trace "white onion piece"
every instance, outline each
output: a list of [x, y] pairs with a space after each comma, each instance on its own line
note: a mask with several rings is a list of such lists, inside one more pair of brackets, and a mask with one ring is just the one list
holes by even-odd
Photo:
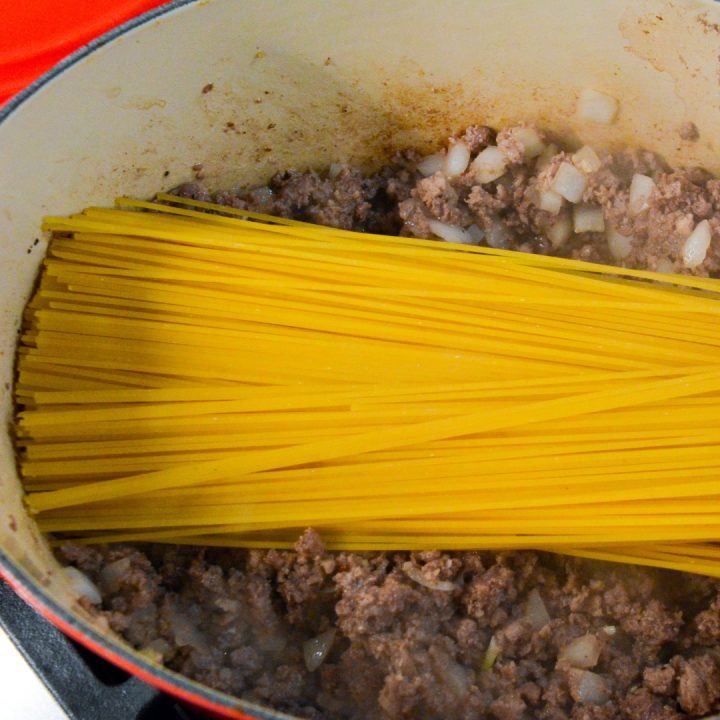
[[657, 263], [655, 270], [661, 273], [672, 274], [675, 270], [674, 266], [672, 262], [666, 258], [661, 258]]
[[623, 235], [612, 228], [607, 226], [606, 236], [609, 250], [614, 259], [618, 260], [622, 260], [629, 256], [632, 250], [633, 237]]
[[630, 187], [629, 202], [629, 208], [632, 214], [637, 214], [646, 209], [649, 205], [649, 200], [656, 186], [654, 180], [649, 176], [636, 173], [633, 176]]
[[454, 177], [460, 175], [465, 172], [469, 164], [471, 155], [470, 150], [464, 142], [458, 141], [451, 145], [445, 158], [444, 165], [444, 172], [449, 177]]
[[578, 234], [586, 232], [604, 232], [605, 228], [605, 223], [602, 209], [600, 207], [584, 204], [580, 204], [573, 207], [573, 220], [574, 232]]
[[403, 564], [402, 570], [410, 579], [427, 588], [444, 592], [452, 592], [458, 588], [453, 582], [440, 580], [433, 580], [425, 577], [420, 568], [417, 567], [408, 561]]
[[172, 649], [168, 642], [161, 638], [156, 638], [142, 648], [140, 652], [148, 656], [154, 660], [161, 663], [165, 657], [172, 655]]
[[131, 561], [129, 557], [124, 557], [114, 561], [103, 567], [99, 575], [99, 584], [103, 591], [108, 594], [115, 594], [120, 588], [120, 581], [130, 568]]
[[496, 146], [489, 146], [482, 150], [472, 163], [470, 168], [473, 173], [476, 180], [481, 184], [492, 182], [503, 175], [506, 170], [507, 159], [503, 152]]
[[483, 660], [481, 668], [484, 671], [489, 671], [493, 666], [500, 653], [500, 649], [495, 637], [494, 635], [490, 641]]
[[573, 223], [568, 213], [561, 213], [555, 223], [546, 231], [546, 235], [555, 250], [560, 247], [571, 237], [573, 230]]
[[597, 664], [600, 653], [600, 644], [596, 636], [591, 634], [587, 634], [575, 639], [563, 647], [559, 652], [558, 659], [565, 661], [576, 668], [586, 669], [593, 667]]
[[552, 184], [552, 189], [570, 202], [576, 203], [581, 200], [587, 184], [587, 180], [584, 174], [568, 162], [562, 162], [558, 169]]
[[569, 685], [571, 696], [578, 702], [594, 705], [598, 705], [605, 704], [609, 699], [609, 694], [608, 687], [603, 677], [591, 671], [585, 670], [573, 669], [568, 672], [569, 680]]
[[445, 157], [444, 153], [437, 153], [425, 157], [418, 163], [417, 168], [420, 173], [425, 177], [431, 176], [438, 172], [443, 170], [445, 163]]
[[203, 636], [190, 617], [176, 607], [171, 604], [167, 609], [167, 615], [174, 638], [175, 642], [178, 646], [190, 646], [198, 648], [203, 648], [206, 644]]
[[496, 249], [507, 249], [509, 246], [509, 234], [505, 227], [499, 221], [495, 221], [486, 234], [486, 242], [489, 247]]
[[573, 155], [572, 160], [574, 165], [583, 172], [587, 174], [595, 172], [602, 166], [601, 160], [597, 154], [591, 147], [586, 145], [581, 148]]
[[602, 630], [605, 634], [609, 636], [613, 636], [616, 634], [617, 630], [616, 626], [612, 625], [607, 625], [602, 628]]
[[685, 241], [682, 254], [683, 264], [688, 268], [694, 268], [699, 266], [705, 260], [711, 241], [711, 228], [708, 220], [703, 220], [698, 224], [690, 235]]
[[429, 220], [428, 225], [432, 233], [438, 237], [450, 243], [463, 244], [475, 244], [475, 240], [470, 232], [462, 228], [436, 220]]
[[98, 588], [85, 574], [75, 567], [65, 567], [63, 570], [66, 578], [69, 582], [75, 592], [80, 596], [84, 598], [94, 605], [100, 605], [102, 601], [102, 597]]
[[[329, 167], [328, 174], [329, 178], [334, 179], [339, 175], [343, 168], [343, 165], [339, 163], [332, 163]], [[268, 189], [272, 195], [272, 192], [269, 187]]]
[[313, 672], [321, 666], [329, 652], [334, 641], [336, 632], [334, 628], [330, 628], [317, 636], [308, 640], [303, 643], [303, 655], [306, 667], [309, 672]]
[[513, 137], [521, 143], [523, 147], [524, 155], [526, 159], [531, 159], [542, 154], [546, 147], [539, 133], [534, 128], [528, 127], [517, 127], [512, 132]]
[[538, 590], [534, 589], [529, 592], [526, 606], [525, 617], [530, 623], [534, 630], [539, 631], [548, 624], [551, 619], [546, 607]]
[[559, 151], [558, 146], [552, 143], [547, 145], [536, 161], [535, 167], [538, 172], [542, 170], [549, 165], [552, 160]]
[[485, 235], [484, 231], [475, 224], [471, 224], [467, 229], [467, 231], [471, 236], [475, 244], [479, 244], [484, 239]]
[[563, 197], [553, 190], [547, 190], [540, 193], [538, 207], [543, 210], [555, 215], [559, 213], [562, 207]]
[[585, 89], [580, 94], [577, 105], [577, 113], [580, 119], [591, 122], [608, 125], [614, 121], [618, 111], [618, 103], [616, 99], [611, 96], [592, 89]]

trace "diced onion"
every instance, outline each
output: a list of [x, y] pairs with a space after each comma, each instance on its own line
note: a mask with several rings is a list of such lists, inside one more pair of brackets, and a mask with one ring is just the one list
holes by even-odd
[[602, 630], [605, 634], [609, 636], [613, 636], [616, 634], [617, 630], [616, 626], [612, 625], [607, 625], [602, 628]]
[[517, 127], [512, 132], [513, 136], [522, 144], [525, 158], [531, 159], [540, 155], [545, 150], [546, 146], [537, 130], [530, 127]]
[[672, 262], [666, 258], [661, 258], [657, 263], [655, 270], [657, 272], [669, 274], [674, 273], [675, 268]]
[[610, 698], [607, 684], [603, 677], [591, 671], [585, 670], [573, 669], [569, 671], [569, 682], [570, 692], [572, 696], [576, 701], [592, 705], [598, 705], [605, 704]]
[[542, 210], [546, 211], [552, 214], [557, 214], [560, 212], [563, 201], [563, 197], [553, 190], [547, 190], [540, 193], [538, 207]]
[[436, 220], [429, 220], [428, 225], [433, 234], [447, 242], [459, 244], [477, 244], [472, 234], [465, 229]]
[[480, 152], [470, 166], [476, 180], [481, 184], [492, 182], [503, 175], [506, 170], [507, 159], [503, 152], [496, 146], [489, 146]]
[[328, 654], [334, 641], [336, 632], [334, 627], [303, 643], [303, 655], [306, 667], [309, 672], [313, 672], [321, 666]]
[[197, 648], [203, 648], [206, 644], [204, 637], [191, 618], [183, 611], [174, 605], [168, 605], [166, 613], [175, 642], [178, 646], [191, 646]]
[[595, 172], [602, 166], [601, 160], [597, 154], [591, 147], [586, 145], [581, 148], [573, 155], [572, 159], [573, 163], [578, 169], [587, 174]]
[[467, 229], [467, 231], [471, 236], [475, 244], [479, 244], [484, 239], [485, 235], [484, 231], [475, 224], [471, 224]]
[[162, 662], [164, 658], [170, 656], [172, 653], [172, 648], [168, 642], [161, 638], [156, 638], [141, 649], [140, 652], [148, 656], [153, 660], [160, 663]]
[[585, 89], [580, 94], [577, 105], [577, 113], [580, 119], [591, 122], [608, 125], [614, 121], [618, 111], [618, 103], [616, 99], [611, 96], [592, 89]]
[[551, 619], [546, 607], [538, 590], [534, 589], [529, 592], [526, 606], [525, 617], [530, 623], [534, 630], [539, 631], [548, 624]]
[[504, 225], [500, 221], [495, 221], [486, 234], [486, 242], [489, 247], [497, 249], [507, 249], [509, 246], [509, 234]]
[[428, 155], [419, 162], [417, 166], [418, 171], [425, 177], [431, 176], [438, 172], [443, 170], [445, 163], [445, 157], [444, 153], [435, 153], [437, 154]]
[[445, 592], [452, 592], [458, 588], [453, 582], [440, 580], [433, 580], [425, 577], [420, 568], [417, 567], [408, 561], [404, 563], [402, 567], [403, 571], [410, 579], [419, 584], [430, 589]]
[[552, 189], [570, 202], [576, 203], [581, 200], [587, 184], [586, 176], [571, 164], [568, 162], [562, 162], [558, 169], [552, 184]]
[[454, 177], [460, 175], [465, 172], [469, 164], [471, 155], [470, 150], [464, 142], [458, 141], [451, 145], [445, 158], [444, 165], [444, 172], [449, 177]]
[[[343, 165], [339, 163], [333, 163], [329, 165], [328, 175], [331, 179], [335, 179], [339, 175], [343, 168]], [[270, 190], [270, 188], [267, 189]]]
[[74, 591], [80, 596], [84, 598], [94, 605], [100, 605], [102, 601], [102, 597], [98, 588], [85, 574], [75, 567], [64, 567], [64, 572], [65, 576], [71, 585]]
[[629, 202], [629, 208], [632, 214], [637, 214], [649, 207], [649, 200], [656, 186], [654, 180], [648, 176], [636, 173], [633, 176], [630, 187]]
[[544, 169], [552, 160], [559, 151], [558, 146], [553, 143], [547, 145], [536, 161], [536, 169], [538, 172]]
[[120, 588], [120, 581], [130, 568], [131, 562], [129, 557], [123, 557], [104, 566], [99, 575], [99, 582], [100, 586], [106, 594], [112, 594], [117, 593]]
[[698, 224], [690, 235], [685, 241], [682, 254], [683, 264], [688, 268], [694, 268], [702, 264], [706, 257], [711, 241], [711, 228], [708, 220], [703, 220]]
[[600, 653], [600, 644], [596, 636], [591, 634], [587, 634], [573, 640], [562, 648], [559, 653], [558, 659], [567, 662], [574, 667], [584, 669], [593, 667], [597, 664]]
[[600, 207], [584, 204], [580, 204], [573, 207], [573, 224], [575, 233], [594, 232], [604, 232], [605, 228], [605, 223], [602, 209]]
[[500, 653], [500, 649], [494, 635], [490, 641], [483, 660], [481, 668], [484, 671], [489, 671], [493, 666]]
[[573, 230], [573, 223], [568, 213], [561, 213], [555, 222], [546, 232], [547, 237], [550, 241], [554, 250], [560, 247], [571, 237]]
[[626, 236], [621, 234], [608, 225], [606, 233], [608, 248], [612, 256], [617, 260], [622, 260], [629, 256], [632, 250], [632, 246], [633, 240], [632, 236]]

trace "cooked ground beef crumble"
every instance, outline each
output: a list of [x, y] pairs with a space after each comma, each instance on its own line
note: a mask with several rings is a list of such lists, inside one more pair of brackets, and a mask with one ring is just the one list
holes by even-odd
[[[310, 719], [445, 718], [456, 720], [675, 720], [704, 717], [720, 709], [720, 581], [685, 574], [585, 561], [536, 552], [328, 553], [315, 531], [307, 530], [293, 551], [252, 551], [155, 545], [94, 547], [67, 544], [58, 551], [61, 561], [78, 567], [98, 585], [104, 601], [96, 611], [131, 644], [162, 659], [169, 667], [225, 692]], [[599, 155], [587, 148], [575, 153], [560, 150], [544, 137], [531, 155], [520, 126], [499, 131], [475, 125], [449, 144], [463, 143], [471, 155], [464, 171], [447, 175], [447, 155], [425, 158], [409, 150], [369, 177], [350, 167], [332, 166], [327, 174], [289, 171], [274, 176], [267, 187], [244, 193], [211, 193], [197, 181], [177, 188], [178, 195], [349, 229], [432, 238], [438, 235], [500, 247], [655, 270], [711, 275], [720, 267], [720, 181], [700, 169], [670, 170], [657, 155], [642, 151]], [[580, 221], [566, 198], [553, 197], [562, 165], [579, 171], [584, 181], [580, 206], [600, 209], [604, 231], [574, 232]], [[475, 158], [487, 148], [500, 148], [504, 165], [497, 179], [479, 183]], [[688, 262], [686, 243], [703, 220], [709, 227], [711, 242], [694, 263]], [[632, 196], [633, 177], [647, 177], [641, 208]], [[580, 660], [569, 651], [581, 644], [587, 653]]]

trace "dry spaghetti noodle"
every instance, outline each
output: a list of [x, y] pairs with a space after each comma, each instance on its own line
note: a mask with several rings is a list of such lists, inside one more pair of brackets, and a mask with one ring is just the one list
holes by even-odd
[[91, 208], [70, 218], [46, 218], [45, 227], [54, 234], [38, 290], [28, 306], [18, 361], [16, 434], [27, 501], [43, 530], [84, 542], [132, 540], [286, 548], [305, 526], [314, 525], [331, 549], [534, 548], [720, 575], [720, 488], [717, 477], [720, 446], [719, 282], [477, 247], [349, 232], [163, 195], [161, 204], [120, 198], [115, 209]]

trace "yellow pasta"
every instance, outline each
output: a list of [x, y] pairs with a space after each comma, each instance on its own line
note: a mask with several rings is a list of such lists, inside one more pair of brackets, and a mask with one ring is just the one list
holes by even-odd
[[116, 209], [92, 208], [68, 218], [46, 218], [45, 227], [54, 234], [37, 292], [28, 305], [18, 358], [16, 439], [28, 505], [43, 530], [82, 542], [147, 541], [287, 548], [307, 525], [316, 526], [330, 549], [531, 548], [619, 562], [631, 562], [720, 576], [720, 443], [719, 282], [486, 248], [355, 233], [162, 194], [155, 203], [120, 197]]

